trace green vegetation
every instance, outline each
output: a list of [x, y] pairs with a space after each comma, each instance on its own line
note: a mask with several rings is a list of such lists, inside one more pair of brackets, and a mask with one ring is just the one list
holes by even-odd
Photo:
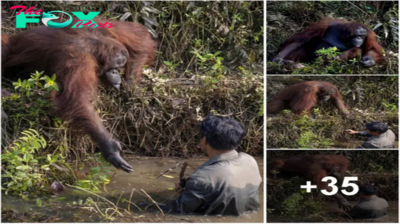
[[[267, 46], [268, 51], [267, 54], [268, 59], [267, 70], [267, 74], [398, 74], [398, 1], [393, 1], [381, 2], [377, 3], [370, 1], [301, 1], [303, 2], [288, 1], [284, 2], [268, 1], [267, 26], [267, 33], [268, 37]], [[359, 58], [345, 62], [336, 59], [326, 63], [319, 59], [312, 63], [300, 63], [306, 67], [301, 68], [291, 65], [279, 65], [270, 61], [275, 54], [280, 44], [296, 33], [301, 31], [311, 24], [317, 22], [326, 17], [344, 19], [363, 23], [370, 27], [378, 36], [378, 40], [385, 50], [386, 60], [384, 64], [368, 68], [363, 68], [358, 62]], [[331, 50], [327, 49], [320, 53], [331, 55]]]
[[294, 217], [303, 216], [316, 216], [321, 210], [321, 205], [319, 202], [313, 201], [308, 197], [307, 198], [307, 193], [294, 193], [284, 200], [283, 203], [284, 208], [283, 215], [288, 216]]
[[[229, 115], [243, 123], [248, 133], [240, 149], [256, 156], [263, 155], [263, 24], [263, 2], [53, 2], [21, 2], [27, 7], [34, 6], [44, 11], [61, 10], [66, 12], [77, 11], [101, 11], [99, 17], [139, 22], [145, 25], [157, 40], [158, 46], [156, 61], [146, 69], [141, 83], [135, 88], [131, 88], [125, 82], [121, 91], [99, 87], [99, 98], [95, 98], [95, 105], [108, 130], [123, 144], [125, 150], [130, 151], [136, 155], [157, 156], [198, 156], [204, 154], [196, 149], [198, 144], [198, 121], [211, 114]], [[32, 195], [46, 194], [54, 181], [70, 186], [94, 192], [102, 189], [103, 185], [109, 183], [114, 170], [100, 155], [88, 153], [96, 147], [87, 135], [69, 129], [68, 124], [54, 114], [50, 98], [59, 90], [56, 75], [36, 71], [28, 80], [19, 80], [14, 83], [3, 83], [3, 88], [12, 94], [2, 98], [2, 106], [8, 118], [2, 122], [3, 171], [8, 173], [2, 177], [3, 190], [9, 194], [16, 194], [26, 198]], [[1, 29], [5, 33], [16, 33], [22, 31], [15, 29], [15, 10], [9, 10], [16, 2], [1, 2], [5, 14]], [[36, 204], [41, 207], [47, 201], [39, 199]], [[41, 24], [28, 24], [28, 28], [33, 28]]]
[[[371, 150], [367, 151], [363, 150], [344, 151], [340, 150], [269, 150], [267, 153], [267, 163], [277, 159], [285, 159], [317, 154], [340, 154], [350, 158], [351, 162], [350, 171], [346, 174], [349, 176], [357, 176], [360, 184], [374, 184], [379, 183], [380, 189], [380, 197], [386, 198], [394, 201], [398, 200], [398, 165], [398, 151], [394, 150]], [[291, 218], [294, 220], [307, 222], [312, 221], [338, 219], [339, 215], [333, 214], [331, 218], [329, 213], [336, 208], [336, 200], [331, 197], [324, 196], [319, 190], [313, 189], [311, 193], [306, 193], [304, 189], [300, 189], [300, 185], [306, 184], [306, 178], [296, 176], [291, 178], [283, 178], [277, 174], [268, 175], [267, 184], [268, 189], [267, 202], [267, 210], [271, 210], [272, 216], [276, 215]], [[352, 204], [361, 199], [359, 194], [352, 196], [345, 196], [348, 201]], [[334, 207], [329, 209], [327, 207]]]
[[388, 123], [391, 130], [397, 133], [398, 127], [398, 76], [375, 77], [371, 76], [331, 77], [318, 77], [317, 80], [315, 76], [305, 77], [307, 76], [299, 77], [290, 76], [286, 77], [274, 77], [269, 79], [267, 90], [268, 102], [272, 99], [274, 95], [287, 86], [297, 83], [314, 80], [328, 81], [337, 86], [343, 98], [345, 104], [350, 111], [355, 117], [354, 119], [344, 119], [338, 110], [328, 102], [319, 102], [313, 110], [314, 119], [307, 116], [299, 116], [295, 115], [288, 110], [281, 112], [279, 116], [267, 118], [267, 146], [270, 148], [329, 148], [358, 147], [359, 145], [344, 146], [344, 144], [352, 141], [366, 139], [359, 136], [351, 136], [343, 132], [347, 129], [360, 130], [365, 130], [365, 123], [376, 121], [383, 121]]
[[75, 184], [77, 186], [84, 189], [91, 190], [94, 192], [99, 192], [102, 186], [103, 186], [110, 183], [112, 175], [112, 174], [116, 172], [111, 168], [108, 162], [104, 159], [100, 153], [97, 153], [92, 156], [88, 156], [90, 157], [88, 159], [93, 161], [95, 163], [90, 168], [88, 172], [86, 177], [77, 180]]
[[[46, 133], [45, 128], [59, 129], [65, 131], [65, 126], [59, 118], [54, 117], [53, 123], [49, 111], [51, 104], [49, 97], [51, 91], [58, 91], [58, 87], [56, 81], [56, 75], [49, 77], [40, 72], [32, 73], [31, 78], [24, 80], [19, 80], [13, 83], [16, 93], [10, 96], [2, 98], [4, 110], [14, 112], [7, 115], [9, 120], [3, 130], [3, 138], [5, 141], [1, 157], [2, 161], [2, 188], [6, 194], [10, 193], [19, 195], [23, 198], [49, 192], [51, 183], [58, 180], [58, 178], [62, 178], [65, 183], [74, 183], [78, 186], [92, 190], [98, 190], [100, 186], [109, 182], [110, 172], [106, 167], [110, 166], [99, 154], [92, 156], [88, 156], [88, 160], [95, 160], [96, 166], [91, 167], [88, 175], [83, 179], [78, 179], [67, 162], [68, 152], [54, 139], [48, 140], [37, 131]], [[84, 167], [80, 166], [76, 166], [74, 170], [78, 172], [83, 172]], [[49, 142], [54, 146], [51, 147], [58, 147], [52, 153], [49, 149]], [[8, 128], [7, 124], [14, 124]], [[9, 133], [15, 133], [11, 137]], [[59, 174], [61, 170], [64, 174]]]
[[15, 193], [26, 199], [26, 193], [29, 191], [41, 189], [45, 188], [45, 184], [43, 182], [45, 178], [45, 172], [49, 170], [49, 166], [58, 160], [57, 156], [52, 158], [49, 153], [47, 157], [43, 156], [37, 156], [39, 150], [46, 147], [46, 140], [34, 130], [30, 129], [22, 132], [22, 136], [17, 140], [7, 149], [3, 153], [1, 157], [3, 166], [2, 171], [3, 185], [6, 184], [3, 188], [6, 195], [10, 192]]

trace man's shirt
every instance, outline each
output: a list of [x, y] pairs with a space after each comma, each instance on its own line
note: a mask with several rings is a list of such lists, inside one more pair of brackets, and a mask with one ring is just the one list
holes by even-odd
[[383, 133], [377, 136], [373, 136], [364, 131], [360, 131], [359, 134], [360, 135], [369, 137], [367, 141], [364, 142], [360, 148], [394, 148], [395, 146], [395, 135], [390, 129]]
[[350, 210], [349, 213], [350, 214], [352, 218], [365, 219], [374, 218], [378, 218], [383, 216], [386, 215], [388, 206], [388, 202], [384, 199], [375, 196], [361, 201]]
[[259, 188], [261, 181], [261, 177], [257, 163], [253, 157], [245, 153], [239, 153], [235, 150], [222, 154], [209, 160], [202, 165], [187, 179], [184, 191], [177, 199], [168, 206], [171, 212], [184, 214], [193, 213], [200, 213], [206, 215], [239, 215], [246, 211], [256, 211], [259, 207]]

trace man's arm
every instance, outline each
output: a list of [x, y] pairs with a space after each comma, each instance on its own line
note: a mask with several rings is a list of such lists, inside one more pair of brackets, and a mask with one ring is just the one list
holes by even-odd
[[367, 133], [369, 132], [364, 131], [358, 131], [358, 134], [362, 136], [366, 136], [370, 137], [373, 135], [369, 134]]
[[369, 134], [365, 131], [357, 131], [349, 129], [348, 128], [345, 132], [349, 134], [357, 134], [363, 136], [371, 137], [372, 135]]
[[192, 213], [201, 208], [201, 207], [205, 202], [208, 194], [211, 193], [205, 184], [198, 180], [189, 177], [186, 182], [185, 188], [180, 196], [168, 205], [168, 212], [174, 213], [187, 214]]

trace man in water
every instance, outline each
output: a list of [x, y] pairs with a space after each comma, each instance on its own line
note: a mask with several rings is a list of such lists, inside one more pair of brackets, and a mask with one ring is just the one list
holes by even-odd
[[365, 185], [360, 187], [361, 199], [361, 201], [351, 209], [348, 213], [352, 218], [357, 219], [361, 219], [378, 218], [383, 216], [387, 214], [388, 203], [385, 199], [381, 198], [380, 198], [376, 195], [380, 192], [379, 191], [378, 187], [373, 185]]
[[369, 136], [368, 140], [363, 143], [360, 148], [394, 148], [395, 146], [395, 134], [389, 129], [387, 124], [382, 122], [370, 122], [372, 123], [367, 123], [366, 127], [367, 131], [356, 131], [349, 129], [345, 131], [349, 134], [358, 134], [364, 136]]
[[182, 192], [180, 196], [167, 206], [163, 207], [163, 211], [182, 214], [197, 213], [205, 215], [239, 215], [247, 211], [256, 211], [259, 207], [259, 187], [261, 183], [261, 177], [256, 160], [246, 153], [236, 151], [245, 135], [245, 131], [242, 125], [238, 121], [222, 116], [209, 116], [202, 121], [200, 133], [201, 136], [200, 147], [208, 156], [209, 160], [196, 169], [196, 171], [187, 179], [183, 188], [178, 182], [175, 186], [179, 189], [182, 188]]

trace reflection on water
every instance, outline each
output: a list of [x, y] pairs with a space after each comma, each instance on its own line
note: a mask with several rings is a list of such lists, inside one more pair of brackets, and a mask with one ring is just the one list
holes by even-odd
[[[195, 169], [207, 160], [206, 158], [196, 159], [182, 159], [140, 158], [129, 160], [135, 171], [130, 174], [120, 171], [113, 177], [111, 183], [106, 187], [101, 195], [116, 204], [121, 210], [121, 215], [115, 217], [114, 222], [226, 222], [263, 222], [264, 200], [262, 183], [260, 189], [260, 208], [258, 212], [245, 214], [239, 217], [227, 216], [172, 215], [163, 215], [156, 210], [143, 210], [144, 206], [135, 207], [135, 205], [140, 205], [144, 202], [149, 203], [149, 200], [141, 190], [143, 189], [151, 198], [159, 203], [165, 203], [176, 198], [179, 194], [178, 192], [171, 190], [179, 179], [180, 168], [174, 169], [158, 179], [157, 178], [161, 173], [169, 169], [180, 162], [187, 161], [189, 165], [186, 171], [186, 177], [192, 173]], [[14, 196], [8, 196], [2, 195], [2, 208], [3, 212], [12, 210], [20, 215], [23, 214], [23, 218], [19, 217], [19, 221], [15, 216], [2, 214], [2, 222], [12, 222], [21, 221], [32, 222], [37, 221], [46, 222], [105, 222], [104, 214], [112, 214], [113, 210], [105, 208], [112, 207], [103, 200], [97, 198], [96, 196], [84, 194], [80, 191], [69, 189], [63, 195], [55, 196], [53, 199], [45, 201], [43, 207], [38, 207], [35, 202], [30, 202], [24, 201]], [[98, 208], [92, 204], [88, 205], [84, 203], [89, 196], [95, 201]], [[263, 172], [263, 158], [256, 158], [259, 165], [260, 172]], [[129, 200], [133, 203], [129, 206], [130, 214], [128, 211]], [[103, 213], [103, 216], [98, 214]]]
[[[325, 214], [316, 215], [316, 217], [310, 218], [306, 218], [298, 217], [296, 218], [283, 216], [276, 214], [267, 214], [267, 222], [270, 223], [296, 222], [320, 222], [318, 223], [325, 222], [329, 223], [346, 222], [358, 222], [363, 223], [367, 222], [386, 223], [398, 223], [398, 201], [388, 201], [389, 205], [388, 212], [386, 216], [380, 218], [374, 219], [367, 219], [353, 220], [349, 218], [341, 217], [343, 214], [338, 207], [336, 203], [324, 203], [324, 208], [327, 210]], [[358, 202], [350, 202], [353, 206]]]

